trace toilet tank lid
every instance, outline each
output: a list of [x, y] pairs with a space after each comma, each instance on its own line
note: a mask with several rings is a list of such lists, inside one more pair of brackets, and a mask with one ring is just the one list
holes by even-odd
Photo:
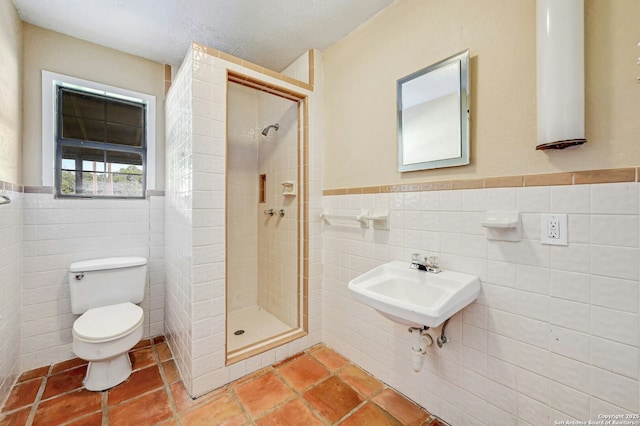
[[115, 257], [111, 258], [106, 258], [89, 260], [72, 263], [69, 268], [71, 272], [85, 272], [97, 270], [113, 269], [122, 268], [145, 265], [147, 263], [147, 259], [143, 257]]

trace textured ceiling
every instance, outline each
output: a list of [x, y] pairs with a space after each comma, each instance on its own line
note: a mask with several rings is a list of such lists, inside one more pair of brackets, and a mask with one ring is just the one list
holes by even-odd
[[193, 41], [215, 48], [276, 71], [282, 70], [310, 48], [323, 50], [340, 39], [381, 10], [391, 4], [394, 0], [13, 0], [20, 16], [26, 22], [128, 53], [175, 66], [181, 63]]

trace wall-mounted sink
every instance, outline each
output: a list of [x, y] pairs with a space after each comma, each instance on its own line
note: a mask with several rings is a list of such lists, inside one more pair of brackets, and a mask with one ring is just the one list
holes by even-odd
[[348, 287], [353, 297], [360, 302], [372, 307], [386, 317], [396, 322], [406, 325], [436, 327], [472, 302], [478, 297], [480, 290], [480, 282], [478, 277], [471, 275], [449, 271], [443, 271], [437, 274], [411, 269], [408, 262], [393, 261], [377, 267], [349, 282]]

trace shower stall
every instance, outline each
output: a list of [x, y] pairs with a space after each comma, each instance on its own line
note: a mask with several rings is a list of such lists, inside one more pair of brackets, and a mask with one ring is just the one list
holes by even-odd
[[234, 81], [229, 81], [227, 102], [226, 253], [227, 360], [241, 359], [267, 346], [302, 332], [301, 249], [301, 197], [297, 189], [302, 179], [300, 151], [302, 110], [298, 101]]

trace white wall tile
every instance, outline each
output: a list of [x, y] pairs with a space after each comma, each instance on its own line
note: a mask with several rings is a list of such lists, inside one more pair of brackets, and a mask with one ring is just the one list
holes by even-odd
[[616, 184], [605, 184], [591, 185], [591, 214], [623, 214], [638, 215], [638, 191], [637, 184], [633, 183], [618, 183]]
[[638, 281], [627, 280], [593, 275], [591, 278], [591, 303], [597, 306], [626, 311], [633, 313], [638, 313], [639, 293]]
[[596, 367], [592, 367], [591, 372], [590, 393], [594, 396], [615, 405], [631, 411], [637, 413], [639, 408], [639, 397], [637, 381]]
[[[440, 233], [440, 252], [446, 266], [460, 270], [474, 269], [485, 275], [478, 301], [462, 311], [462, 350], [443, 351], [434, 347], [426, 369], [440, 376], [452, 396], [457, 386], [461, 391], [454, 407], [426, 397], [418, 402], [437, 406], [445, 420], [464, 423], [468, 418], [482, 423], [487, 417], [474, 415], [474, 400], [464, 397], [470, 394], [482, 399], [495, 411], [511, 414], [514, 420], [505, 424], [552, 424], [554, 419], [586, 419], [593, 414], [593, 405], [618, 407], [622, 412], [638, 402], [638, 257], [638, 184], [613, 184], [471, 190], [420, 193], [422, 226]], [[358, 271], [348, 272], [330, 287], [325, 287], [323, 312], [340, 298], [344, 316], [338, 321], [323, 320], [325, 337], [342, 336], [345, 352], [357, 351], [360, 340], [341, 328], [339, 324], [370, 321], [385, 329], [387, 322], [378, 323], [376, 311], [356, 309], [358, 304], [335, 290], [347, 284], [342, 280], [365, 271]], [[486, 211], [498, 209], [522, 210], [525, 233], [521, 242], [486, 241], [486, 259], [482, 240], [484, 232], [476, 228]], [[542, 245], [539, 240], [539, 215], [544, 212], [569, 214], [569, 247], [553, 247]], [[392, 226], [389, 240], [393, 245], [387, 256], [376, 257], [377, 264], [396, 258], [407, 259], [412, 246], [420, 243], [405, 236], [420, 233], [420, 226], [405, 224], [400, 232]], [[376, 345], [368, 345], [366, 351], [369, 355], [361, 359], [363, 368], [397, 377], [401, 392], [409, 378], [392, 366], [382, 371], [378, 365], [387, 362], [375, 356]], [[338, 259], [347, 255], [345, 241], [353, 242], [355, 235], [325, 228], [324, 241], [331, 244], [331, 255]], [[391, 211], [403, 211], [405, 197], [395, 197], [399, 202], [391, 204]], [[624, 398], [615, 386], [631, 387], [632, 395]], [[359, 329], [364, 341], [373, 330]], [[432, 212], [437, 209], [444, 214], [436, 219]], [[343, 263], [346, 272], [354, 266], [350, 263]], [[607, 383], [596, 393], [593, 387]], [[479, 390], [481, 381], [486, 385], [486, 391]]]
[[638, 315], [621, 311], [593, 306], [591, 309], [591, 333], [594, 335], [627, 344], [631, 345], [638, 346]]
[[[590, 419], [589, 414], [590, 402], [588, 393], [578, 391], [555, 381], [550, 381], [549, 388], [549, 405], [559, 411], [576, 419]], [[552, 420], [561, 420], [556, 416], [552, 416]]]
[[554, 353], [586, 363], [590, 361], [590, 354], [589, 335], [553, 325], [551, 326], [550, 343], [550, 350]]
[[591, 200], [590, 185], [574, 185], [572, 186], [555, 186], [550, 188], [551, 201], [550, 206], [550, 212], [559, 213], [581, 213], [585, 214], [590, 213], [591, 205]]
[[551, 298], [549, 307], [550, 313], [550, 317], [549, 319], [551, 324], [577, 331], [587, 333], [590, 331], [590, 308], [589, 304], [570, 301], [562, 299]]
[[550, 296], [581, 302], [589, 302], [590, 300], [591, 276], [587, 274], [556, 270], [551, 270]]
[[640, 354], [637, 346], [632, 346], [615, 342], [611, 340], [595, 337], [591, 337], [592, 359], [592, 364], [606, 370], [620, 374], [633, 379], [638, 379], [638, 361]]

